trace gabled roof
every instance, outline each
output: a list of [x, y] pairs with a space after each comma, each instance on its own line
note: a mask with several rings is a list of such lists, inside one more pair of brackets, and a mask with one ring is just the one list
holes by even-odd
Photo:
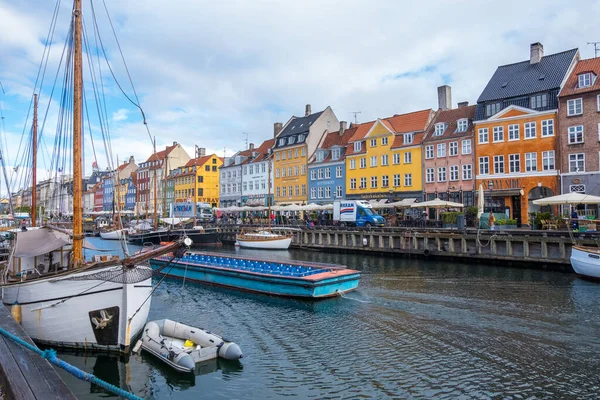
[[565, 77], [574, 58], [578, 52], [578, 48], [544, 56], [538, 63], [531, 64], [529, 60], [507, 65], [499, 66], [481, 94], [477, 102], [479, 103], [527, 95], [559, 88]]
[[165, 149], [155, 153], [150, 156], [146, 161], [147, 162], [162, 160], [163, 160], [178, 146], [177, 142], [175, 145], [169, 146]]
[[257, 148], [255, 148], [254, 152], [257, 153], [256, 157], [253, 159], [249, 160], [250, 163], [256, 162], [260, 162], [265, 160], [269, 157], [269, 153], [270, 149], [274, 146], [275, 141], [274, 137], [273, 139], [269, 139], [265, 141]]
[[[432, 115], [433, 111], [432, 109], [427, 109], [404, 114], [397, 115], [379, 120], [395, 134], [424, 131], [428, 124]], [[360, 125], [365, 125], [370, 124], [367, 129], [359, 129], [356, 133], [349, 141], [352, 142], [363, 140], [375, 122], [374, 121]]]
[[211, 155], [202, 156], [198, 158], [194, 158], [187, 162], [184, 167], [202, 166], [203, 165], [211, 159], [214, 155], [215, 154], [211, 154]]
[[[359, 127], [354, 126], [349, 129], [346, 129], [341, 136], [339, 131], [327, 133], [324, 137], [321, 146], [318, 148], [328, 150], [334, 147], [341, 147], [340, 159], [334, 161], [344, 160], [343, 158], [349, 139], [356, 133], [353, 131]], [[318, 163], [322, 163], [332, 161], [331, 155], [331, 151], [329, 151], [326, 157]], [[316, 162], [316, 152], [309, 162], [310, 163]]]
[[362, 154], [366, 152], [365, 146], [361, 146], [361, 150], [355, 152], [353, 143], [362, 140], [374, 124], [375, 120], [370, 122], [359, 124], [352, 124], [350, 128], [346, 131], [351, 135], [347, 146], [345, 154], [350, 155]]
[[[475, 116], [476, 105], [470, 105], [472, 106], [459, 107], [454, 109], [442, 110], [437, 111], [432, 122], [424, 135], [423, 142], [433, 141], [472, 135], [474, 131], [473, 120]], [[466, 131], [462, 132], [456, 132], [457, 127], [457, 121], [460, 119], [467, 119], [468, 123]], [[442, 135], [434, 137], [435, 125], [439, 123], [443, 123], [447, 124], [446, 128]]]
[[[412, 143], [404, 143], [404, 135], [406, 134], [396, 134], [394, 138], [394, 141], [391, 146], [392, 149], [404, 147], [410, 147], [420, 145], [422, 142], [423, 136], [423, 132], [418, 132], [413, 134], [413, 139]], [[406, 132], [409, 133], [411, 132]]]
[[292, 135], [303, 133], [307, 133], [312, 125], [321, 115], [324, 112], [322, 111], [315, 113], [303, 117], [299, 117], [293, 116], [292, 118], [286, 126], [277, 136], [277, 138], [281, 138], [286, 137]]
[[[595, 91], [600, 91], [600, 79], [597, 78], [600, 76], [600, 57], [579, 61], [568, 78], [563, 88], [559, 94], [559, 97], [580, 94]], [[592, 86], [580, 88], [578, 86], [578, 75], [589, 72], [590, 72], [596, 76], [594, 84]]]

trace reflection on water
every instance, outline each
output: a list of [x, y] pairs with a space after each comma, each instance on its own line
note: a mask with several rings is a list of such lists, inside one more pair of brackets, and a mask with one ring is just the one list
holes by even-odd
[[[480, 398], [597, 398], [600, 340], [600, 284], [581, 280], [570, 274], [449, 262], [304, 251], [264, 252], [226, 247], [218, 251], [281, 259], [295, 259], [344, 264], [363, 271], [359, 290], [338, 298], [314, 302], [271, 297], [167, 279], [154, 294], [150, 318], [170, 318], [222, 334], [240, 345], [246, 357], [235, 365], [226, 365], [220, 360], [198, 367], [195, 374], [184, 375], [173, 372], [150, 355], [132, 355], [127, 364], [112, 356], [69, 356], [71, 362], [143, 397], [156, 399], [239, 398], [387, 398], [391, 397]], [[87, 384], [68, 379], [68, 383], [82, 399], [105, 397]]]

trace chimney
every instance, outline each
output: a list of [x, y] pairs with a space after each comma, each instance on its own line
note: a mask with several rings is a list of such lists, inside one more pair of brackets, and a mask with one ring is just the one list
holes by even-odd
[[196, 147], [196, 158], [202, 157], [206, 155], [206, 148]]
[[305, 110], [305, 116], [307, 116], [311, 115], [311, 105], [309, 104], [307, 104]]
[[451, 109], [452, 105], [451, 92], [451, 87], [447, 85], [444, 85], [437, 88], [438, 92], [438, 105], [439, 109], [444, 110], [446, 110]]
[[465, 102], [459, 102], [458, 104], [458, 108], [465, 107], [466, 107], [470, 104], [469, 103], [468, 101], [463, 101]]
[[345, 121], [340, 121], [340, 127], [339, 132], [340, 136], [342, 136], [347, 128], [347, 122]]
[[250, 143], [249, 146], [249, 150], [254, 150], [254, 143]]
[[128, 163], [130, 164], [135, 162], [134, 158], [135, 157], [131, 155], [129, 158], [129, 159]]
[[175, 141], [173, 141], [173, 146], [176, 146], [178, 143]]
[[281, 122], [278, 122], [274, 123], [274, 137], [275, 139], [280, 132], [281, 132], [283, 125]]
[[540, 62], [543, 56], [543, 46], [541, 43], [537, 42], [536, 43], [532, 43], [530, 46], [530, 64], [536, 64], [536, 63]]

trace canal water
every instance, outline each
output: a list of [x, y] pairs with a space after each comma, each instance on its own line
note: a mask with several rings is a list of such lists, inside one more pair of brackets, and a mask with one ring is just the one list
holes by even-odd
[[[132, 355], [127, 360], [104, 354], [60, 353], [64, 359], [97, 376], [147, 399], [254, 399], [305, 398], [325, 399], [368, 398], [598, 398], [600, 383], [600, 284], [582, 280], [570, 274], [454, 262], [293, 250], [274, 253], [224, 247], [215, 251], [235, 254], [344, 264], [363, 272], [359, 290], [339, 298], [314, 302], [277, 298], [216, 288], [178, 280], [165, 280], [153, 297], [150, 318], [168, 318], [208, 329], [221, 334], [240, 345], [245, 355], [241, 362], [215, 361], [199, 365], [194, 376], [175, 373], [148, 354]], [[104, 390], [59, 372], [79, 399], [98, 399], [108, 397]], [[109, 242], [97, 240], [96, 247], [107, 247]]]

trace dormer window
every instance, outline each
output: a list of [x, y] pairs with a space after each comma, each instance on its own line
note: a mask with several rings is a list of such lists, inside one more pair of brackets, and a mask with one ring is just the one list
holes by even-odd
[[301, 134], [299, 135], [298, 136], [298, 143], [300, 143], [304, 141], [305, 137], [305, 135]]
[[295, 137], [291, 136], [293, 137], [289, 137], [288, 140], [288, 144], [293, 144], [295, 141]]
[[359, 141], [360, 142], [355, 142], [354, 145], [354, 152], [358, 152], [361, 151], [361, 142]]
[[[442, 136], [446, 128], [446, 124], [444, 123], [436, 123], [435, 126], [434, 136]], [[406, 140], [405, 141], [406, 143]]]
[[464, 118], [457, 120], [457, 132], [464, 132], [467, 130], [468, 124], [468, 119]]
[[494, 103], [490, 104], [487, 104], [486, 107], [486, 116], [489, 117], [497, 113], [501, 110], [501, 103]]
[[279, 138], [279, 146], [284, 146], [286, 142], [286, 139], [285, 138], [281, 138], [280, 140]]
[[541, 95], [536, 95], [531, 97], [530, 106], [530, 108], [534, 109], [543, 108], [547, 106], [547, 95], [545, 94], [539, 94]]
[[404, 143], [405, 144], [412, 144], [413, 142], [413, 138], [414, 134], [412, 133], [406, 133], [403, 135]]
[[335, 160], [339, 159], [340, 158], [341, 150], [340, 148], [336, 148], [332, 149], [332, 159]]
[[322, 150], [318, 150], [316, 156], [316, 161], [318, 162], [322, 162], [324, 160], [326, 152]]
[[581, 88], [588, 87], [592, 85], [592, 74], [589, 72], [582, 74], [578, 75], [578, 87]]

